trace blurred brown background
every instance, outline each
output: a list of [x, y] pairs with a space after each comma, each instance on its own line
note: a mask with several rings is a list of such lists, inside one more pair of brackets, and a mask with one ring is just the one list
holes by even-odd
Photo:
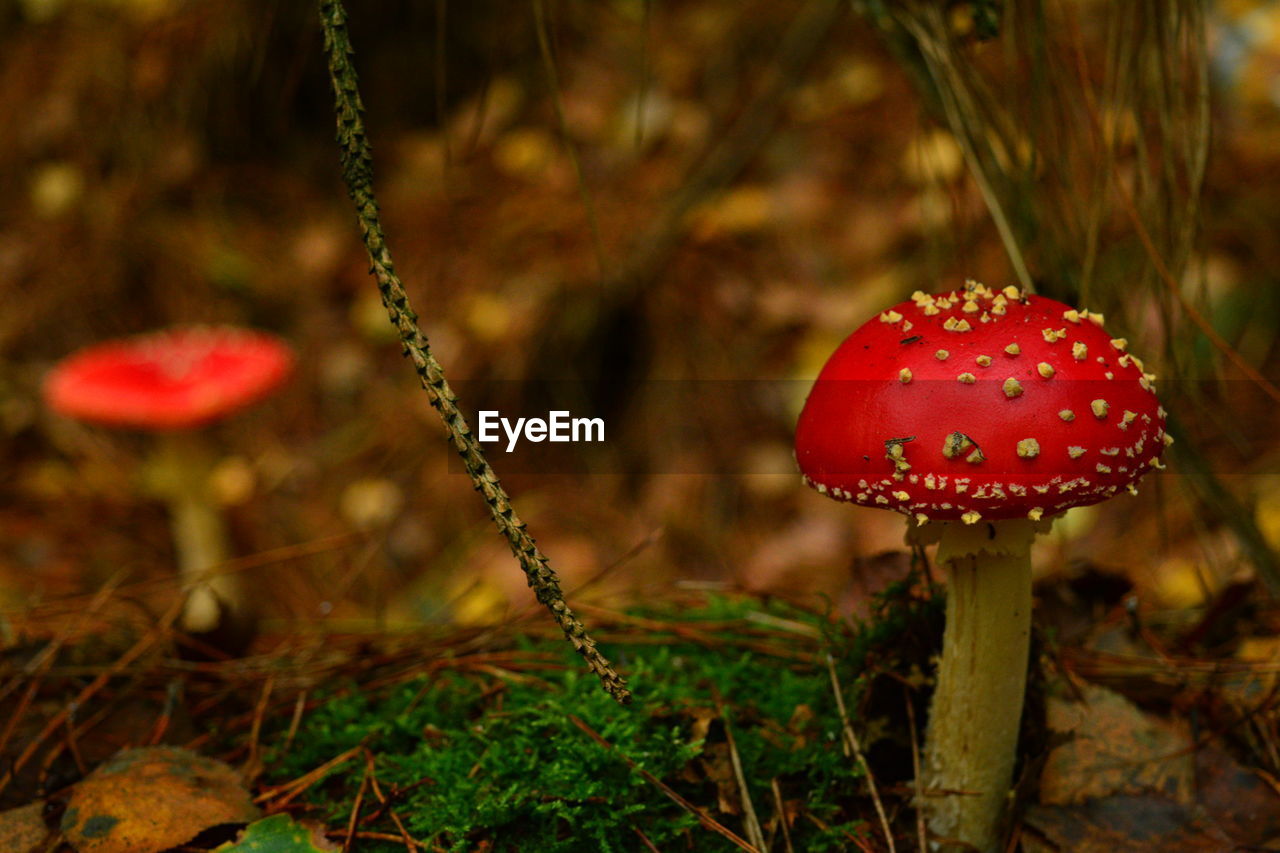
[[[1160, 14], [1116, 11], [1153, 4], [1050, 3], [1039, 35], [1056, 81], [1016, 73], [1037, 21], [1008, 22], [1001, 38], [985, 39], [981, 4], [935, 4], [952, 50], [940, 69], [923, 58], [928, 39], [860, 4], [687, 1], [479, 3], [352, 2], [350, 11], [387, 238], [431, 343], [468, 405], [537, 414], [556, 407], [607, 419], [609, 447], [583, 449], [566, 474], [526, 468], [503, 478], [569, 591], [591, 580], [578, 599], [617, 607], [692, 582], [828, 596], [850, 611], [905, 565], [877, 553], [901, 547], [902, 518], [839, 505], [803, 488], [793, 467], [789, 437], [808, 382], [840, 340], [874, 312], [916, 290], [949, 290], [971, 276], [1002, 287], [1020, 280], [971, 165], [985, 162], [1029, 274], [1043, 293], [1100, 310], [1162, 376], [1192, 453], [1222, 491], [1208, 493], [1177, 466], [1134, 497], [1075, 513], [1039, 546], [1038, 571], [1069, 574], [1086, 562], [1125, 572], [1151, 607], [1195, 605], [1232, 578], [1258, 571], [1259, 549], [1280, 545], [1276, 404], [1215, 349], [1162, 282], [1124, 197], [1176, 277], [1179, 292], [1247, 363], [1275, 378], [1280, 307], [1280, 5], [1256, 0], [1175, 6], [1205, 15], [1203, 45], [1183, 34], [1136, 55], [1170, 60], [1132, 74], [1116, 46], [1157, 38]], [[0, 0], [0, 546], [0, 612], [21, 628], [114, 582], [145, 611], [176, 596], [165, 511], [137, 488], [148, 437], [75, 424], [47, 413], [39, 399], [40, 378], [58, 358], [96, 341], [179, 323], [234, 323], [270, 329], [300, 353], [297, 377], [268, 403], [208, 430], [223, 454], [214, 480], [260, 602], [281, 629], [322, 621], [338, 626], [498, 619], [529, 606], [523, 579], [453, 455], [381, 308], [337, 168], [331, 101], [312, 4], [234, 0]], [[678, 413], [654, 380], [761, 380]], [[947, 115], [947, 81], [980, 95], [970, 116]], [[1197, 99], [1185, 75], [1202, 72], [1209, 101]], [[1166, 90], [1150, 89], [1146, 74], [1165, 73]]]

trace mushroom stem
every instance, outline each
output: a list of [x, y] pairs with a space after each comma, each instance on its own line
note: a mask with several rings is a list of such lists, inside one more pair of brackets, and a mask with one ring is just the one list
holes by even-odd
[[179, 495], [170, 500], [171, 525], [187, 598], [180, 622], [182, 628], [189, 633], [207, 633], [218, 627], [222, 606], [230, 608], [238, 603], [238, 592], [233, 576], [207, 571], [226, 560], [225, 527], [217, 510], [208, 501], [194, 495]]
[[161, 449], [151, 469], [151, 488], [167, 504], [175, 549], [186, 598], [179, 625], [184, 631], [194, 634], [208, 634], [229, 622], [239, 622], [244, 608], [243, 595], [236, 576], [211, 571], [226, 560], [228, 555], [226, 527], [209, 491], [210, 462], [207, 452], [195, 435], [174, 432], [163, 435]]
[[947, 564], [949, 577], [943, 649], [928, 725], [923, 772], [924, 799], [920, 804], [937, 849], [969, 849], [990, 853], [999, 849], [1000, 828], [1012, 780], [1027, 671], [1031, 617], [1031, 574], [1029, 546], [1039, 526], [1030, 521], [1016, 520], [972, 525], [944, 524], [937, 559]]

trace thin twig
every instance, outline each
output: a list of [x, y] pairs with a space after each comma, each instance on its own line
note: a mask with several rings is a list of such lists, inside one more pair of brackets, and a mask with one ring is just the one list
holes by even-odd
[[362, 777], [361, 783], [353, 803], [352, 810], [348, 822], [346, 834], [342, 848], [343, 853], [350, 853], [355, 835], [361, 809], [363, 805], [363, 800], [369, 784], [369, 778], [372, 771], [370, 767], [366, 766], [366, 770]]
[[269, 675], [263, 683], [258, 701], [255, 707], [248, 740], [248, 756], [244, 766], [255, 776], [261, 772], [260, 744], [261, 728], [269, 706], [270, 697], [275, 684], [275, 675]]
[[693, 169], [681, 179], [665, 208], [637, 240], [634, 248], [614, 275], [610, 287], [611, 297], [620, 303], [631, 297], [647, 285], [679, 246], [688, 230], [691, 212], [705, 200], [732, 184], [769, 140], [790, 95], [795, 89], [832, 31], [848, 10], [848, 3], [835, 0], [810, 0], [798, 13], [784, 33], [757, 95], [749, 102], [731, 127], [715, 141]]
[[452, 160], [450, 140], [445, 113], [447, 94], [446, 44], [448, 19], [447, 14], [447, 0], [435, 0], [435, 40], [434, 49], [435, 119], [441, 130], [441, 138], [443, 151], [442, 166], [442, 176], [447, 186]]
[[7, 771], [0, 779], [0, 792], [4, 791], [20, 771], [31, 759], [52, 733], [68, 721], [76, 709], [83, 707], [88, 700], [99, 692], [110, 680], [124, 670], [154, 644], [155, 637], [153, 631], [141, 638], [110, 667], [103, 672], [62, 707], [46, 724], [34, 738], [28, 741], [26, 746], [16, 759], [11, 762]]
[[650, 44], [652, 9], [652, 0], [642, 0], [642, 24], [641, 51], [634, 122], [635, 123], [634, 144], [638, 150], [642, 145], [644, 138], [645, 114], [644, 110], [648, 97], [650, 82]]
[[41, 685], [41, 677], [37, 675], [30, 678], [26, 689], [21, 697], [15, 705], [11, 706], [7, 712], [11, 716], [0, 732], [0, 754], [6, 754], [8, 743], [13, 734], [17, 730], [19, 722], [26, 714]]
[[77, 735], [77, 727], [70, 716], [66, 721], [66, 727], [67, 731], [64, 743], [67, 751], [71, 756], [76, 766], [78, 773], [82, 776], [87, 775], [89, 770], [79, 746], [79, 739]]
[[794, 849], [792, 844], [785, 805], [778, 780], [775, 776], [771, 781], [771, 788], [775, 802], [780, 827], [784, 842], [785, 853], [794, 853]]
[[927, 836], [924, 812], [918, 805], [923, 802], [923, 790], [919, 743], [916, 728], [916, 722], [914, 706], [911, 700], [910, 689], [907, 685], [902, 684], [908, 720], [912, 759], [915, 810], [916, 814], [916, 826], [919, 848], [922, 852], [927, 850]]
[[569, 720], [600, 746], [610, 752], [616, 751], [625, 763], [644, 779], [659, 788], [665, 795], [698, 820], [702, 826], [722, 836], [741, 849], [753, 853], [762, 853], [757, 848], [712, 818], [703, 810], [682, 796], [656, 776], [639, 766], [636, 762], [616, 748], [576, 715], [570, 714]]
[[180, 601], [171, 606], [159, 623], [138, 640], [108, 668], [97, 676], [47, 721], [45, 725], [33, 738], [29, 739], [23, 751], [13, 760], [0, 780], [0, 792], [4, 791], [12, 782], [19, 772], [34, 756], [47, 739], [73, 714], [75, 709], [81, 708], [109, 682], [155, 645], [163, 630], [172, 623], [180, 608]]
[[289, 751], [298, 732], [307, 701], [307, 691], [303, 690], [298, 693], [296, 698], [293, 711], [282, 749], [281, 757]]
[[273, 809], [277, 810], [282, 806], [295, 798], [313, 784], [335, 768], [347, 762], [364, 750], [364, 743], [352, 747], [294, 780], [267, 789], [259, 793], [254, 799], [255, 804], [262, 805], [270, 804]]
[[[117, 573], [92, 596], [83, 608], [77, 608], [77, 617], [73, 622], [65, 625], [22, 667], [22, 671], [0, 688], [0, 703], [21, 685], [24, 677], [28, 677], [37, 682], [56, 662], [58, 653], [69, 640], [80, 632], [91, 616], [96, 615], [122, 585], [124, 573]], [[6, 732], [0, 739], [0, 753], [4, 752], [11, 730], [17, 725], [17, 718], [12, 718], [6, 726]]]
[[[353, 838], [361, 841], [368, 840], [372, 841], [395, 842], [402, 841], [401, 836], [385, 832], [367, 831], [358, 831], [353, 834]], [[346, 837], [346, 830], [326, 830], [325, 837], [333, 839], [341, 839]]]
[[[869, 840], [859, 835], [854, 835], [846, 828], [840, 828], [836, 830], [860, 850], [870, 853], [877, 853]], [[805, 811], [805, 817], [812, 823], [825, 833], [833, 832], [833, 827], [811, 812]]]
[[866, 760], [849, 719], [843, 697], [842, 689], [838, 677], [832, 655], [828, 652], [826, 656], [829, 674], [841, 722], [847, 756], [850, 752], [855, 756], [866, 777], [870, 794], [884, 833], [890, 853], [895, 853], [896, 847], [892, 831], [871, 770]]
[[558, 74], [552, 53], [544, 4], [543, 0], [533, 0], [536, 34], [557, 120], [560, 136], [574, 171], [579, 191], [585, 210], [601, 279], [605, 277], [606, 265], [603, 245], [594, 200], [586, 180], [576, 148], [569, 133], [560, 92]]
[[173, 714], [178, 703], [181, 691], [181, 682], [177, 679], [170, 679], [165, 691], [165, 698], [150, 734], [142, 742], [148, 746], [155, 746], [161, 743], [172, 722]]
[[928, 15], [927, 29], [922, 20], [908, 14], [900, 18], [900, 23], [916, 41], [939, 96], [948, 123], [986, 205], [1023, 289], [1034, 293], [1035, 287], [1021, 249], [999, 195], [997, 194], [977, 153], [972, 137], [961, 116], [962, 101], [970, 101], [970, 94], [956, 81], [949, 81], [944, 70], [955, 65], [946, 33], [946, 25], [939, 10], [930, 6], [921, 16]]
[[404, 355], [410, 358], [433, 407], [440, 414], [450, 438], [476, 488], [483, 496], [497, 527], [509, 544], [539, 602], [549, 609], [563, 633], [603, 684], [605, 690], [621, 704], [629, 701], [630, 693], [623, 680], [596, 648], [595, 642], [564, 600], [558, 577], [520, 519], [457, 404], [457, 399], [417, 322], [417, 316], [395, 269], [381, 226], [372, 180], [372, 156], [362, 117], [363, 110], [347, 27], [347, 15], [341, 0], [320, 0], [319, 7], [331, 82], [334, 92], [342, 175], [355, 209], [372, 270], [391, 321], [398, 333]]
[[713, 696], [717, 706], [717, 711], [723, 723], [729, 751], [731, 765], [739, 791], [745, 828], [749, 841], [761, 850], [767, 849], [763, 831], [754, 807], [729, 718], [718, 689], [712, 687]]
[[[1184, 314], [1217, 350], [1221, 353], [1243, 374], [1276, 402], [1280, 402], [1280, 387], [1265, 377], [1219, 334], [1210, 321], [1188, 300], [1155, 244], [1138, 210], [1133, 195], [1120, 176], [1119, 171], [1112, 171], [1111, 175], [1122, 202], [1121, 206], [1134, 228], [1135, 233], [1147, 254], [1158, 279], [1173, 297]], [[1081, 74], [1081, 89], [1085, 97], [1086, 110], [1095, 133], [1101, 134], [1101, 118], [1091, 83], [1082, 69]], [[1078, 40], [1073, 46], [1077, 52], [1083, 52]], [[1199, 183], [1195, 188], [1198, 194]]]
[[375, 796], [388, 815], [401, 833], [402, 840], [407, 850], [412, 853], [420, 847], [425, 847], [425, 845], [413, 838], [396, 813], [391, 807], [390, 799], [383, 793], [377, 779], [373, 753], [367, 749], [364, 749], [366, 768], [366, 777]]
[[630, 827], [639, 838], [645, 848], [653, 853], [662, 853], [645, 834], [644, 832], [634, 825]]

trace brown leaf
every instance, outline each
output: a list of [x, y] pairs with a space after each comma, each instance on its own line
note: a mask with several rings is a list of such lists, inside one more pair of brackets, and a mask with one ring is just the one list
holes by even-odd
[[719, 811], [724, 814], [736, 815], [741, 813], [741, 801], [730, 755], [728, 742], [709, 744], [704, 749], [700, 763], [708, 779], [716, 786]]
[[687, 712], [693, 719], [690, 728], [689, 741], [706, 740], [712, 724], [719, 716], [715, 708], [705, 707], [694, 707]]
[[1194, 745], [1186, 729], [1145, 713], [1121, 696], [1098, 686], [1085, 686], [1081, 702], [1051, 696], [1047, 704], [1048, 727], [1056, 733], [1067, 736], [1067, 742], [1051, 750], [1041, 778], [1041, 804], [1027, 811], [1023, 844], [1028, 853], [1056, 850], [1078, 853], [1122, 853], [1151, 850], [1212, 851], [1233, 849], [1236, 845], [1261, 846], [1280, 837], [1280, 796], [1260, 778], [1238, 765], [1226, 752], [1213, 745]]
[[1118, 794], [1158, 793], [1180, 804], [1193, 799], [1194, 765], [1190, 738], [1184, 729], [1142, 712], [1125, 698], [1102, 687], [1090, 685], [1083, 689], [1083, 702], [1050, 696], [1046, 704], [1047, 724], [1051, 731], [1068, 736], [1065, 743], [1050, 750], [1041, 779], [1041, 801], [1047, 805], [1070, 805]]
[[1234, 849], [1231, 841], [1221, 831], [1193, 813], [1193, 809], [1158, 796], [1117, 795], [1096, 800], [1077, 806], [1032, 806], [1025, 816], [1022, 837], [1023, 849], [1028, 853], [1148, 853], [1152, 851], [1177, 851], [1181, 853], [1204, 851], [1214, 853]]
[[253, 821], [259, 814], [236, 772], [229, 766], [184, 749], [172, 747], [152, 747], [122, 751], [97, 768], [74, 788], [60, 826], [68, 842], [82, 853], [152, 853], [179, 845], [212, 826]]
[[16, 853], [30, 853], [41, 847], [49, 835], [49, 830], [43, 819], [44, 802], [36, 802], [29, 805], [0, 812], [0, 850]]
[[1280, 837], [1280, 794], [1256, 774], [1240, 766], [1224, 751], [1214, 745], [1199, 749], [1196, 756], [1197, 788], [1197, 803], [1215, 822], [1219, 828], [1242, 846], [1261, 847], [1267, 842], [1275, 843]]

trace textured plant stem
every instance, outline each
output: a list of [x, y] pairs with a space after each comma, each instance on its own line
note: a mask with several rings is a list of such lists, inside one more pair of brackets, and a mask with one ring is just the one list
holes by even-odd
[[395, 269], [380, 224], [378, 206], [372, 185], [372, 157], [362, 118], [363, 111], [346, 23], [347, 16], [341, 0], [320, 0], [319, 7], [329, 71], [335, 97], [337, 132], [343, 178], [354, 204], [373, 273], [384, 303], [401, 342], [404, 355], [410, 359], [433, 406], [441, 416], [451, 442], [460, 455], [477, 491], [482, 494], [497, 527], [509, 544], [539, 602], [549, 610], [567, 638], [603, 684], [605, 690], [621, 704], [631, 700], [626, 684], [599, 651], [582, 623], [565, 602], [558, 577], [516, 513], [505, 490], [476, 441], [439, 364], [417, 324], [417, 318]]

